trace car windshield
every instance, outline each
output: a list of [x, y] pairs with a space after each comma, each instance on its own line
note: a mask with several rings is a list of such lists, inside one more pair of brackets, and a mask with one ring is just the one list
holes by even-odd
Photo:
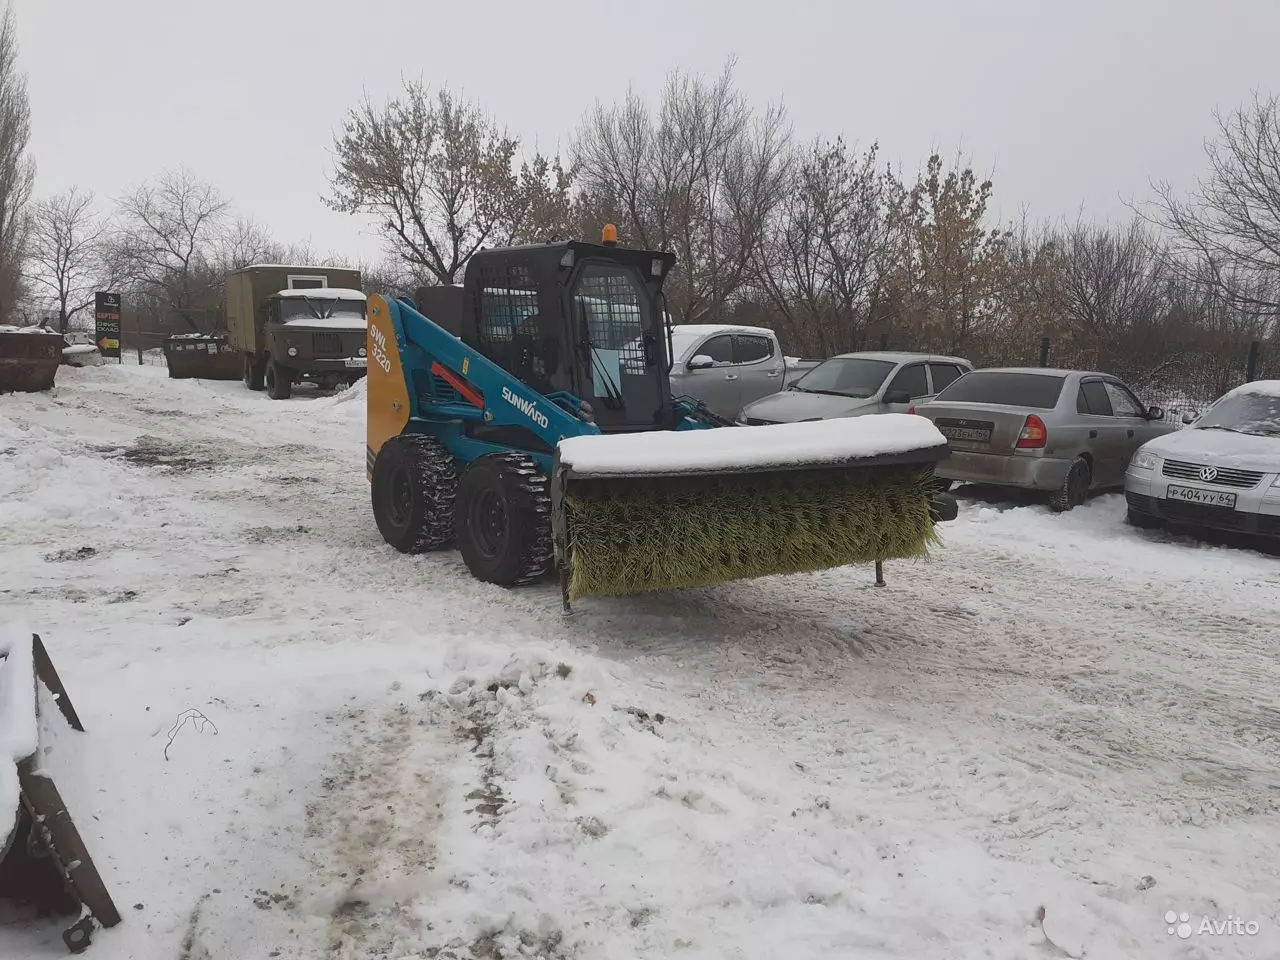
[[935, 401], [979, 403], [1048, 409], [1056, 406], [1065, 378], [1061, 376], [1044, 374], [1009, 372], [975, 371], [962, 376], [938, 394]]
[[1216, 429], [1258, 436], [1280, 437], [1280, 394], [1271, 394], [1258, 391], [1244, 391], [1226, 395], [1210, 408], [1194, 426], [1198, 429]]
[[365, 302], [357, 300], [346, 300], [315, 297], [291, 297], [280, 299], [281, 321], [325, 319], [335, 317], [363, 318], [365, 311]]
[[796, 381], [790, 389], [799, 391], [862, 398], [874, 396], [887, 377], [896, 367], [895, 362], [862, 358], [832, 358], [818, 365]]

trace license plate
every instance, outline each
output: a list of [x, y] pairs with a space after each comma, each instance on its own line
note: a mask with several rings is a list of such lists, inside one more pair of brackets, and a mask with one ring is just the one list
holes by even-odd
[[1236, 505], [1236, 494], [1170, 485], [1167, 489], [1166, 495], [1168, 499], [1210, 506], [1224, 507], [1234, 509]]
[[946, 439], [990, 443], [992, 430], [986, 429], [950, 426], [938, 426], [939, 431]]
[[347, 358], [345, 361], [345, 366], [351, 368], [367, 368], [367, 358]]

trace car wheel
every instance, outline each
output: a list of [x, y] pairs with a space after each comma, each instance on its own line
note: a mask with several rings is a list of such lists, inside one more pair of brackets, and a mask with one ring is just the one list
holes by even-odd
[[1060, 488], [1052, 494], [1048, 505], [1056, 512], [1066, 512], [1086, 501], [1091, 483], [1091, 471], [1088, 461], [1082, 457], [1077, 457], [1073, 462]]
[[1143, 529], [1156, 529], [1163, 526], [1163, 521], [1159, 518], [1137, 511], [1132, 508], [1127, 508], [1126, 520], [1128, 524], [1136, 528]]

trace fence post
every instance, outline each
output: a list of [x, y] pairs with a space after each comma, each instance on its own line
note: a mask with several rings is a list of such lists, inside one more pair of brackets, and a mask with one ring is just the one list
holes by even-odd
[[1255, 340], [1251, 342], [1248, 356], [1246, 376], [1246, 380], [1250, 382], [1254, 381], [1257, 377], [1260, 352], [1260, 342]]
[[888, 350], [888, 333], [882, 333], [880, 339], [880, 350]]
[[1046, 336], [1041, 338], [1039, 357], [1039, 366], [1042, 368], [1047, 368], [1048, 364], [1050, 345], [1050, 337]]

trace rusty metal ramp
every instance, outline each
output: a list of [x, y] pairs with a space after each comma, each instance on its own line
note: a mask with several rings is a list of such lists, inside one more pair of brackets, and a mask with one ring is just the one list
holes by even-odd
[[42, 762], [48, 739], [55, 735], [77, 736], [85, 731], [40, 637], [22, 628], [0, 625], [0, 898], [28, 905], [36, 917], [63, 916], [68, 922], [61, 935], [70, 951], [78, 954], [89, 947], [95, 929], [117, 925], [121, 919], [49, 770]]

